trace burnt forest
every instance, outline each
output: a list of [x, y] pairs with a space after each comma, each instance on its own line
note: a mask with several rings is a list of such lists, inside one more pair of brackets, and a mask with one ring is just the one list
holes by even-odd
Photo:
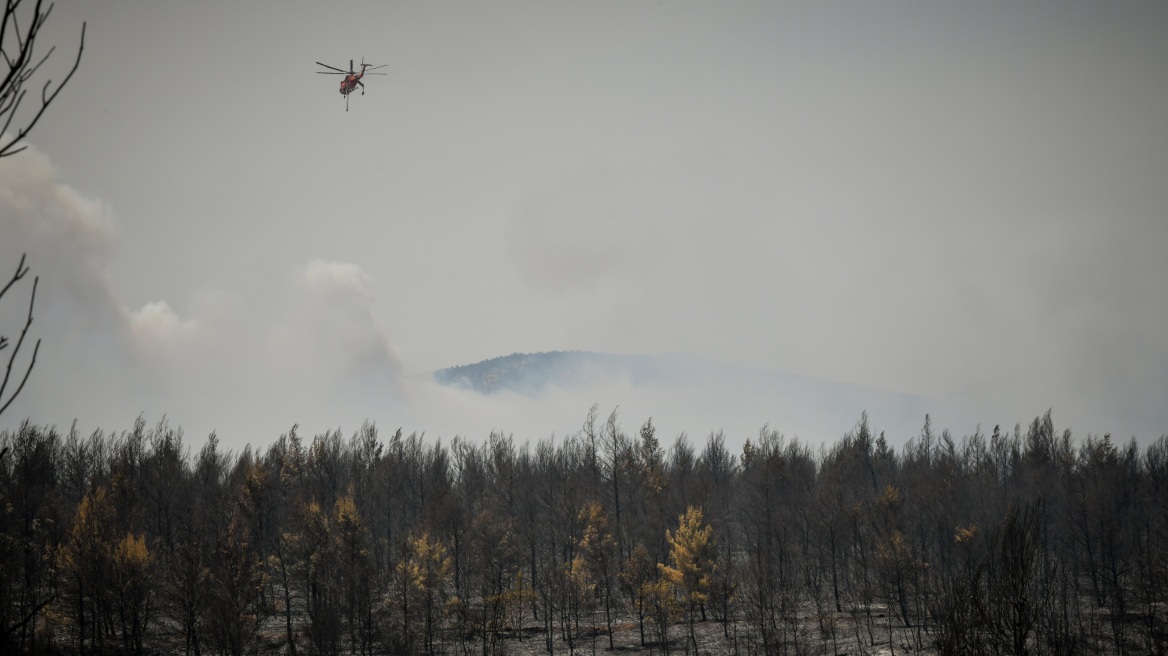
[[300, 435], [295, 426], [265, 447], [227, 451], [213, 434], [201, 444], [186, 441], [180, 427], [138, 420], [128, 431], [84, 433], [28, 424], [0, 435], [0, 648], [4, 653], [165, 654], [558, 654], [611, 652], [657, 654], [1165, 654], [1168, 642], [1168, 437], [1144, 445], [1056, 429], [1050, 411], [1025, 425], [956, 437], [925, 420], [920, 433], [895, 448], [863, 418], [836, 442], [814, 447], [767, 427], [732, 451], [724, 434], [662, 440], [650, 420], [628, 431], [615, 411], [606, 418], [594, 406], [574, 435], [528, 442], [495, 432], [486, 438], [441, 440], [364, 425], [353, 434]]

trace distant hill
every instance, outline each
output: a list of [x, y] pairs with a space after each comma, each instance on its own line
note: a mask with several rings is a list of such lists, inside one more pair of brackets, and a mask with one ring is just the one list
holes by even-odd
[[553, 391], [558, 394], [580, 392], [582, 408], [603, 397], [597, 390], [622, 389], [617, 401], [625, 405], [638, 394], [646, 398], [647, 412], [685, 414], [712, 425], [721, 425], [735, 418], [756, 420], [755, 429], [765, 421], [789, 431], [837, 437], [867, 411], [880, 425], [903, 435], [915, 434], [929, 409], [925, 397], [864, 387], [778, 371], [731, 365], [687, 354], [617, 354], [583, 351], [559, 351], [540, 353], [518, 353], [432, 372], [435, 380], [442, 385], [472, 391], [487, 397], [506, 392], [538, 399]]
[[686, 360], [697, 360], [691, 356], [677, 355], [625, 355], [583, 351], [556, 351], [539, 353], [516, 353], [486, 360], [474, 364], [451, 367], [434, 372], [435, 379], [441, 383], [488, 394], [505, 390], [529, 394], [537, 394], [549, 386], [572, 388], [588, 385], [599, 377], [616, 376], [627, 378], [634, 384], [657, 384], [677, 382], [687, 367]]

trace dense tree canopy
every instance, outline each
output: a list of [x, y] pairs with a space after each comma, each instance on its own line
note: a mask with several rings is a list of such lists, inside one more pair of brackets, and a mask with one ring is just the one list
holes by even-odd
[[523, 444], [497, 433], [480, 442], [457, 438], [447, 444], [397, 432], [384, 439], [371, 424], [346, 439], [336, 430], [304, 440], [294, 427], [265, 448], [224, 453], [214, 435], [200, 445], [187, 445], [180, 428], [138, 420], [129, 431], [85, 434], [26, 424], [0, 438], [0, 624], [0, 652], [238, 654], [549, 653], [612, 648], [756, 653], [927, 652], [954, 654], [1166, 653], [1168, 637], [1168, 437], [1146, 446], [1056, 431], [1050, 413], [1016, 429], [956, 438], [925, 421], [921, 433], [897, 451], [862, 418], [853, 431], [817, 450], [766, 427], [735, 455], [715, 433], [697, 450], [683, 434], [664, 448], [651, 422], [626, 435], [615, 413], [601, 423], [592, 410], [578, 435]]

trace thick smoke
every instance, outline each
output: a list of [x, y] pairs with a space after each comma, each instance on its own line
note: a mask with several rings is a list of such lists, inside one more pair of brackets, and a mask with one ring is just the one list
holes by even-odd
[[[373, 313], [373, 280], [354, 264], [316, 260], [288, 273], [285, 284], [256, 300], [227, 289], [197, 289], [179, 310], [169, 300], [155, 300], [133, 310], [119, 302], [105, 273], [115, 249], [117, 229], [107, 209], [62, 182], [48, 159], [32, 147], [21, 155], [0, 160], [0, 263], [7, 279], [25, 253], [30, 275], [9, 293], [0, 309], [2, 335], [17, 335], [25, 316], [33, 276], [40, 276], [30, 339], [43, 341], [33, 374], [25, 390], [0, 421], [7, 428], [27, 417], [37, 422], [66, 425], [76, 419], [83, 428], [121, 429], [142, 413], [152, 418], [165, 414], [189, 431], [204, 434], [216, 428], [228, 444], [266, 443], [297, 421], [310, 430], [358, 426], [362, 420], [392, 409], [403, 394], [401, 361]], [[21, 353], [31, 355], [31, 342]]]
[[[25, 252], [32, 274], [41, 276], [33, 332], [43, 343], [36, 368], [24, 393], [2, 419], [2, 427], [12, 427], [24, 418], [64, 426], [76, 419], [82, 429], [122, 430], [141, 413], [150, 421], [165, 415], [199, 441], [214, 429], [227, 446], [266, 445], [296, 422], [309, 434], [339, 427], [348, 434], [368, 418], [389, 429], [400, 426], [436, 437], [483, 437], [494, 429], [528, 440], [575, 432], [593, 402], [607, 412], [617, 408], [628, 431], [652, 417], [664, 436], [688, 433], [697, 440], [721, 428], [736, 442], [770, 422], [806, 439], [833, 439], [858, 417], [806, 414], [798, 422], [785, 400], [767, 396], [767, 391], [733, 387], [712, 379], [697, 385], [649, 388], [604, 372], [585, 372], [585, 384], [569, 389], [550, 387], [536, 395], [505, 392], [489, 396], [439, 385], [424, 374], [405, 375], [402, 360], [375, 314], [377, 282], [356, 264], [318, 260], [287, 270], [284, 284], [255, 299], [227, 289], [199, 289], [180, 302], [160, 298], [133, 309], [120, 302], [105, 272], [116, 252], [118, 229], [109, 210], [63, 183], [46, 157], [33, 148], [19, 157], [0, 160], [0, 214], [3, 218], [0, 264], [12, 270]], [[19, 286], [0, 310], [6, 335], [24, 318]]]
[[[214, 429], [230, 448], [269, 443], [296, 422], [306, 435], [340, 427], [348, 435], [366, 420], [438, 437], [482, 438], [494, 429], [527, 440], [575, 432], [593, 402], [605, 413], [617, 407], [629, 432], [651, 417], [664, 437], [687, 432], [695, 442], [722, 428], [733, 445], [766, 425], [815, 443], [837, 439], [868, 408], [873, 426], [897, 443], [912, 435], [930, 411], [935, 425], [963, 432], [1026, 421], [1048, 409], [1078, 432], [1108, 430], [1149, 440], [1163, 432], [1164, 347], [1158, 331], [1165, 303], [1154, 291], [1164, 269], [1153, 242], [1081, 233], [1058, 236], [1056, 249], [1033, 250], [1035, 239], [1021, 237], [998, 267], [969, 266], [945, 279], [947, 254], [926, 254], [915, 263], [932, 278], [889, 259], [876, 266], [855, 256], [866, 276], [843, 279], [843, 264], [816, 266], [808, 252], [824, 252], [831, 241], [822, 229], [802, 236], [773, 257], [764, 243], [726, 242], [710, 226], [738, 235], [729, 219], [709, 220], [725, 204], [693, 194], [669, 201], [668, 185], [641, 190], [601, 174], [584, 192], [573, 188], [531, 200], [513, 227], [511, 253], [546, 315], [569, 316], [566, 344], [614, 352], [693, 352], [733, 361], [727, 345], [747, 344], [778, 357], [839, 343], [845, 355], [813, 359], [796, 371], [883, 387], [845, 374], [844, 356], [885, 366], [872, 371], [898, 374], [902, 392], [925, 388], [936, 397], [880, 406], [881, 395], [813, 406], [768, 389], [710, 376], [685, 386], [649, 386], [601, 371], [573, 389], [550, 387], [536, 394], [505, 392], [489, 395], [440, 386], [422, 372], [410, 372], [377, 315], [384, 284], [353, 263], [317, 259], [286, 264], [269, 290], [243, 280], [224, 288], [183, 289], [133, 308], [120, 299], [107, 274], [120, 240], [113, 211], [62, 182], [48, 158], [34, 148], [0, 162], [0, 285], [25, 253], [31, 273], [0, 302], [0, 335], [19, 334], [34, 276], [40, 276], [31, 338], [43, 340], [35, 369], [24, 392], [0, 420], [0, 430], [24, 420], [121, 431], [140, 414], [152, 421], [165, 414], [198, 442]], [[669, 231], [653, 232], [641, 217], [666, 214], [674, 219]], [[892, 254], [904, 248], [873, 232], [864, 243]], [[576, 231], [562, 234], [546, 225], [562, 212]], [[744, 205], [729, 214], [741, 222], [761, 212]], [[1097, 259], [1066, 260], [1061, 254], [1090, 251]], [[32, 348], [30, 343], [13, 369], [22, 372]], [[818, 296], [801, 288], [812, 273]], [[951, 288], [930, 288], [939, 279], [951, 280]], [[744, 182], [741, 199], [757, 192]]]

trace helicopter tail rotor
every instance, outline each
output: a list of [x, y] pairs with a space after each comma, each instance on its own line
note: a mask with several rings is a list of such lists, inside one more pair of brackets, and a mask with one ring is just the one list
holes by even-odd
[[386, 75], [386, 73], [372, 73], [369, 71], [374, 71], [378, 69], [385, 68], [389, 64], [383, 65], [378, 65], [376, 66], [366, 63], [362, 57], [362, 68], [366, 75]]

